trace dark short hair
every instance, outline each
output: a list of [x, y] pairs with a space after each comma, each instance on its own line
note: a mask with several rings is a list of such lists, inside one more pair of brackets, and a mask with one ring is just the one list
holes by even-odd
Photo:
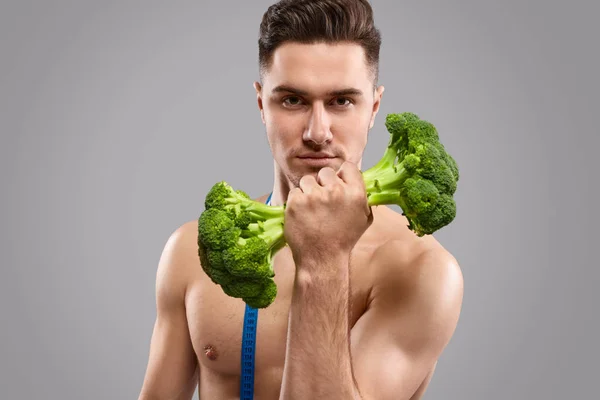
[[259, 52], [259, 70], [261, 78], [270, 67], [272, 62], [273, 54], [278, 47], [287, 42], [291, 42], [307, 44], [318, 43], [334, 43], [343, 42], [359, 44], [364, 49], [367, 66], [372, 74], [373, 80], [377, 82], [379, 71], [379, 56], [381, 44], [381, 35], [379, 30], [375, 27], [372, 7], [367, 0], [282, 0], [270, 6], [263, 16], [260, 26], [260, 33], [258, 42]]

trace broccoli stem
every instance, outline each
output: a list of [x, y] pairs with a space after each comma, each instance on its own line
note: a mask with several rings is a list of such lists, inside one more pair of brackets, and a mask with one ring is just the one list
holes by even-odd
[[286, 243], [284, 235], [284, 231], [283, 218], [282, 218], [279, 224], [270, 228], [262, 235], [259, 236], [264, 239], [271, 250], [271, 255], [275, 254], [279, 250], [284, 247], [285, 247]]
[[243, 230], [238, 242], [241, 245], [245, 244], [245, 240], [254, 237], [260, 237], [267, 245], [271, 249], [279, 250], [281, 248], [285, 246], [284, 229], [284, 216], [281, 215], [275, 218], [270, 218], [260, 222], [250, 223], [247, 228], [248, 229]]
[[250, 201], [242, 205], [243, 209], [251, 215], [253, 219], [258, 220], [267, 220], [272, 219], [283, 218], [284, 214], [284, 210], [283, 206], [269, 206], [260, 202], [254, 201]]
[[402, 193], [398, 190], [385, 191], [385, 192], [369, 194], [368, 197], [368, 202], [369, 206], [387, 205], [394, 204], [398, 205], [405, 212], [407, 209], [403, 200], [402, 199]]
[[384, 171], [393, 167], [397, 156], [396, 150], [392, 147], [388, 146], [385, 151], [381, 159], [377, 163], [367, 170], [363, 172], [363, 177], [369, 181], [373, 181], [381, 171]]
[[402, 188], [405, 181], [411, 176], [405, 168], [402, 162], [394, 165], [397, 155], [393, 148], [388, 147], [381, 160], [375, 165], [362, 173], [368, 198], [368, 204], [371, 206], [395, 204], [399, 206], [404, 210], [406, 209], [402, 196], [402, 192], [397, 188]]
[[226, 200], [229, 205], [233, 207], [239, 206], [243, 210], [249, 213], [254, 220], [267, 220], [273, 218], [278, 218], [284, 215], [284, 206], [270, 206], [243, 196], [236, 192], [231, 192], [232, 196], [228, 197]]

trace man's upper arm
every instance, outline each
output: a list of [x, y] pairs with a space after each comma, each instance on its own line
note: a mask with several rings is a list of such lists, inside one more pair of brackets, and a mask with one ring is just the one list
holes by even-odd
[[401, 273], [395, 264], [397, 257], [392, 244], [378, 255], [378, 262], [383, 262], [385, 274], [385, 279], [379, 279], [378, 284], [373, 290], [373, 300], [367, 312], [360, 318], [352, 329], [351, 338], [353, 372], [359, 390], [366, 400], [409, 400], [429, 373], [453, 334], [459, 318], [463, 292], [463, 281], [459, 266], [451, 255], [441, 252], [430, 252], [419, 257], [409, 270]]
[[190, 338], [185, 307], [185, 291], [190, 278], [190, 272], [194, 262], [199, 262], [193, 255], [193, 243], [190, 243], [190, 235], [196, 228], [190, 232], [191, 227], [189, 223], [176, 230], [167, 242], [160, 258], [156, 276], [156, 318], [151, 340], [148, 363], [144, 380], [139, 399], [143, 400], [166, 399], [191, 399], [197, 385], [197, 373], [198, 363]]

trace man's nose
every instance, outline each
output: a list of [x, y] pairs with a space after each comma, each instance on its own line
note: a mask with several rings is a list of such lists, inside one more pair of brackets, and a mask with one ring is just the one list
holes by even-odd
[[314, 103], [312, 109], [307, 128], [304, 133], [303, 138], [306, 141], [310, 141], [318, 145], [324, 144], [332, 139], [331, 126], [330, 118], [326, 111], [325, 107], [322, 104]]

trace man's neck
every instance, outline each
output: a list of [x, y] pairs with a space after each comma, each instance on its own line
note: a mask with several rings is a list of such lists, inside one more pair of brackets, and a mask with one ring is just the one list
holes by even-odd
[[279, 169], [277, 165], [275, 165], [274, 170], [274, 183], [271, 196], [270, 205], [275, 206], [280, 206], [284, 204], [287, 200], [288, 195], [293, 186], [291, 182], [287, 178]]

